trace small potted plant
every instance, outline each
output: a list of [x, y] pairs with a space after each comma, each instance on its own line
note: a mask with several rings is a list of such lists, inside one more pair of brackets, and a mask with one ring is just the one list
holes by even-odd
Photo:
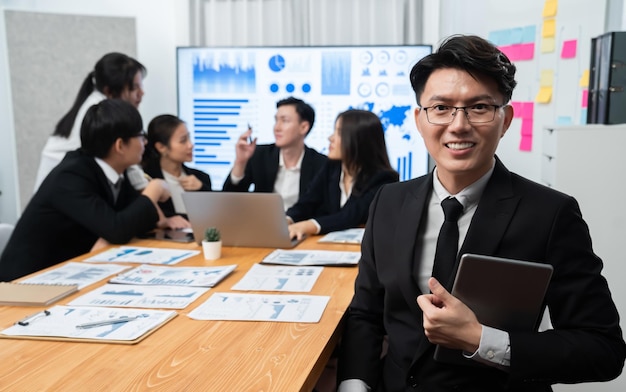
[[221, 254], [221, 244], [222, 246], [220, 231], [214, 227], [210, 227], [205, 230], [204, 238], [202, 242], [204, 257], [207, 260], [215, 260], [220, 258]]

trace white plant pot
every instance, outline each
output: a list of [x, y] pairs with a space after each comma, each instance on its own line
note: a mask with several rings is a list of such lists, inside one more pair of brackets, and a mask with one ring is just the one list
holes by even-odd
[[203, 252], [205, 260], [215, 260], [220, 258], [221, 254], [222, 242], [220, 241], [209, 242], [207, 241], [202, 241]]

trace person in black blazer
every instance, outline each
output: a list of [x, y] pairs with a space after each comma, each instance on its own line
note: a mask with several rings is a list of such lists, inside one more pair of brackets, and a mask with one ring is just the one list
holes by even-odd
[[113, 99], [103, 101], [87, 110], [81, 129], [81, 148], [68, 153], [61, 163], [55, 167], [42, 183], [22, 214], [0, 259], [0, 281], [9, 281], [48, 267], [98, 248], [109, 243], [116, 244], [126, 243], [133, 237], [165, 224], [166, 220], [158, 215], [157, 202], [169, 198], [169, 189], [163, 180], [151, 180], [141, 194], [135, 190], [124, 173], [127, 168], [141, 161], [145, 141], [141, 117], [136, 109], [128, 102]]
[[188, 167], [183, 163], [193, 161], [193, 145], [185, 122], [173, 115], [166, 114], [157, 116], [151, 120], [148, 126], [148, 142], [144, 153], [142, 165], [145, 173], [151, 177], [165, 179], [169, 186], [172, 197], [159, 205], [166, 217], [178, 217], [181, 221], [180, 227], [190, 227], [187, 217], [185, 206], [181, 196], [184, 191], [212, 191], [210, 175], [202, 171]]
[[[601, 274], [602, 262], [593, 252], [589, 229], [574, 198], [521, 177], [509, 171], [495, 155], [496, 147], [513, 119], [513, 108], [508, 104], [515, 86], [515, 67], [504, 54], [486, 40], [473, 36], [453, 36], [444, 41], [439, 50], [419, 61], [411, 70], [411, 81], [419, 106], [415, 113], [417, 127], [436, 165], [433, 172], [417, 179], [383, 186], [372, 202], [363, 240], [354, 296], [347, 313], [339, 357], [339, 391], [362, 391], [367, 386], [373, 391], [471, 391], [551, 391], [551, 384], [612, 380], [621, 373], [626, 355], [626, 347], [619, 324], [619, 316], [605, 279]], [[449, 293], [455, 274], [439, 281], [431, 276], [438, 232], [444, 217], [439, 204], [447, 197], [455, 197], [464, 208], [458, 221], [460, 249], [454, 269], [463, 253], [474, 253], [549, 264], [554, 268], [545, 299], [548, 323], [539, 331], [503, 331], [480, 324], [471, 309]], [[433, 360], [435, 344], [464, 351], [467, 365], [452, 364]]]
[[334, 132], [329, 138], [329, 160], [316, 176], [308, 189], [286, 213], [290, 222], [289, 231], [291, 236], [301, 238], [306, 235], [319, 234], [360, 226], [366, 223], [369, 206], [376, 192], [384, 184], [398, 181], [398, 174], [390, 165], [381, 121], [373, 112], [352, 109], [337, 115]]
[[[256, 138], [249, 142], [253, 130], [249, 129], [241, 135], [236, 144], [236, 157], [234, 165], [223, 186], [223, 191], [234, 192], [247, 192], [253, 183], [255, 192], [262, 192], [267, 193], [276, 192], [281, 194], [286, 209], [295, 203], [300, 195], [304, 193], [308, 185], [327, 160], [326, 156], [305, 145], [304, 140], [311, 130], [315, 119], [315, 113], [312, 107], [300, 99], [289, 97], [278, 102], [274, 129], [275, 143], [266, 145], [256, 145]], [[295, 178], [299, 186], [289, 186], [293, 182], [289, 178]]]

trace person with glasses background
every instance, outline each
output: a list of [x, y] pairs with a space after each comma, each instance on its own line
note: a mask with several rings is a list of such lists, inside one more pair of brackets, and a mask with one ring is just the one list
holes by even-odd
[[[515, 67], [497, 47], [478, 36], [452, 36], [445, 40], [437, 51], [423, 58], [412, 68], [410, 79], [419, 106], [415, 111], [416, 125], [436, 166], [431, 173], [413, 180], [383, 186], [372, 202], [363, 240], [354, 296], [346, 315], [339, 356], [338, 371], [339, 391], [465, 391], [551, 391], [551, 384], [612, 380], [622, 372], [626, 351], [617, 311], [605, 279], [601, 274], [603, 263], [593, 250], [589, 231], [575, 198], [526, 179], [509, 171], [494, 153], [515, 116], [509, 104], [515, 85]], [[460, 254], [471, 253], [549, 264], [554, 269], [545, 298], [547, 308], [545, 329], [530, 331], [505, 331], [480, 324], [468, 306], [450, 294]], [[442, 263], [436, 261], [438, 236], [444, 217], [442, 205], [458, 205], [457, 238], [441, 251], [459, 246], [451, 255], [452, 272], [434, 277]], [[436, 345], [463, 351], [460, 364], [433, 359]]]
[[112, 99], [103, 101], [87, 109], [80, 132], [82, 148], [67, 153], [63, 161], [50, 172], [28, 204], [16, 225], [0, 259], [0, 281], [9, 281], [48, 267], [96, 249], [105, 243], [122, 244], [157, 227], [167, 227], [167, 221], [159, 212], [156, 204], [170, 198], [168, 185], [161, 179], [154, 179], [140, 192], [134, 189], [125, 173], [128, 168], [141, 162], [146, 141], [141, 116], [133, 105], [123, 100]]

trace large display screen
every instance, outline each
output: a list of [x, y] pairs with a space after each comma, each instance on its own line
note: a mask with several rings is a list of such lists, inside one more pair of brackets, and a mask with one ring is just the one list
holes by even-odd
[[414, 122], [415, 97], [410, 85], [409, 74], [411, 67], [433, 49], [428, 45], [413, 46], [342, 46], [318, 47], [178, 47], [177, 53], [178, 115], [187, 123], [194, 145], [194, 160], [191, 165], [210, 174], [214, 189], [221, 189], [235, 158], [235, 144], [240, 134], [251, 126], [259, 144], [272, 143], [276, 101], [291, 96], [302, 99], [315, 109], [316, 115], [314, 126], [305, 141], [307, 145], [327, 154], [328, 137], [332, 134], [336, 117], [340, 112], [353, 108], [370, 110], [379, 116], [384, 126], [387, 146], [392, 166], [399, 172], [401, 181], [425, 174], [428, 169], [428, 155]]

